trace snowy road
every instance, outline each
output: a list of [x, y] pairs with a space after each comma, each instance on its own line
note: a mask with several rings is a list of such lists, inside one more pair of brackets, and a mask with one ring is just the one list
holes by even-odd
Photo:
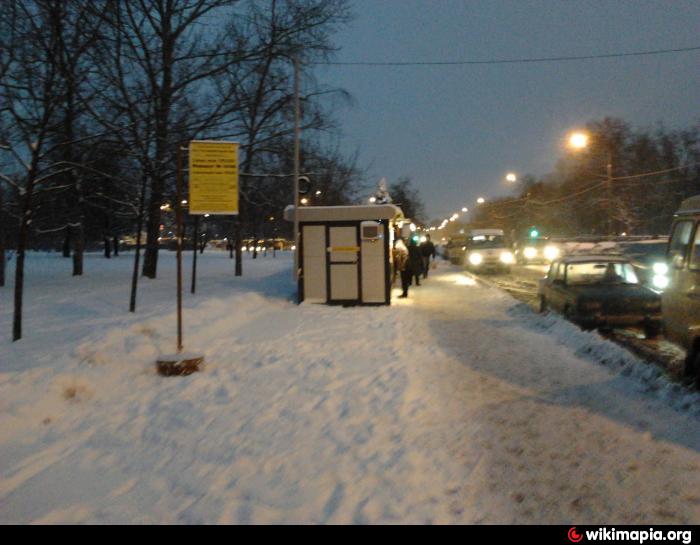
[[[232, 279], [229, 261], [206, 253], [200, 265], [202, 279], [197, 297], [186, 297], [187, 347], [204, 349], [208, 365], [204, 372], [184, 378], [159, 378], [152, 369], [158, 351], [172, 349], [171, 276], [164, 256], [163, 279], [145, 286], [143, 315], [116, 317], [107, 293], [99, 305], [66, 279], [64, 290], [40, 291], [29, 307], [33, 327], [48, 333], [15, 344], [0, 340], [0, 522], [294, 522], [577, 523], [700, 523], [700, 400], [615, 345], [551, 316], [539, 316], [501, 291], [480, 285], [446, 265], [406, 299], [382, 308], [342, 308], [292, 304], [289, 262], [281, 259], [249, 264], [245, 279]], [[128, 275], [106, 268], [98, 273], [116, 291], [127, 288]], [[0, 328], [9, 332], [8, 292], [0, 293]], [[58, 328], [61, 311], [55, 292], [72, 316]]]

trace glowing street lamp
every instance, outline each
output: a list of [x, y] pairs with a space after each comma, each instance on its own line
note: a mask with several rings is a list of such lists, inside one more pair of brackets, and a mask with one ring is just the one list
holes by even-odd
[[369, 202], [372, 204], [376, 203], [376, 198], [377, 197], [373, 196], [369, 198]]
[[307, 205], [309, 203], [309, 199], [305, 197], [304, 197], [300, 199], [300, 204], [305, 205]]
[[483, 204], [485, 203], [485, 199], [483, 197], [479, 197], [477, 200], [477, 204]]
[[506, 175], [506, 181], [513, 183], [517, 181], [517, 177], [515, 173], [514, 173], [511, 172]]
[[461, 209], [463, 213], [464, 213], [468, 212], [468, 208], [466, 207], [464, 207]]
[[568, 138], [568, 146], [573, 149], [578, 150], [586, 148], [588, 146], [589, 138], [588, 133], [577, 131], [570, 134]]

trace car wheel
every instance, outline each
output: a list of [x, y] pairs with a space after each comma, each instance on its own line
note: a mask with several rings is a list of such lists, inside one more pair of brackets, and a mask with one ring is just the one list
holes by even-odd
[[539, 311], [540, 313], [544, 313], [548, 311], [549, 309], [548, 304], [545, 297], [541, 295], [540, 300], [540, 307]]

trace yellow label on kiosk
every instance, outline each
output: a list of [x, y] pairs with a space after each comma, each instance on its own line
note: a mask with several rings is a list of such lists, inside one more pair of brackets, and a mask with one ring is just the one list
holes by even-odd
[[234, 215], [239, 214], [238, 175], [238, 143], [219, 141], [200, 141], [194, 140], [189, 143], [189, 213], [195, 215], [207, 214]]
[[336, 247], [331, 247], [330, 246], [329, 251], [334, 252], [358, 252], [360, 251], [360, 247], [356, 246], [334, 246]]

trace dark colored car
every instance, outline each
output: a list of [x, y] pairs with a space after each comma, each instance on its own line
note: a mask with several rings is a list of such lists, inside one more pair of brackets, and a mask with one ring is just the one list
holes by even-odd
[[539, 284], [540, 311], [551, 309], [562, 314], [568, 319], [585, 329], [642, 326], [647, 337], [652, 338], [658, 335], [661, 325], [661, 298], [657, 293], [639, 283], [633, 267], [627, 258], [620, 256], [570, 256], [553, 261], [547, 275]]

